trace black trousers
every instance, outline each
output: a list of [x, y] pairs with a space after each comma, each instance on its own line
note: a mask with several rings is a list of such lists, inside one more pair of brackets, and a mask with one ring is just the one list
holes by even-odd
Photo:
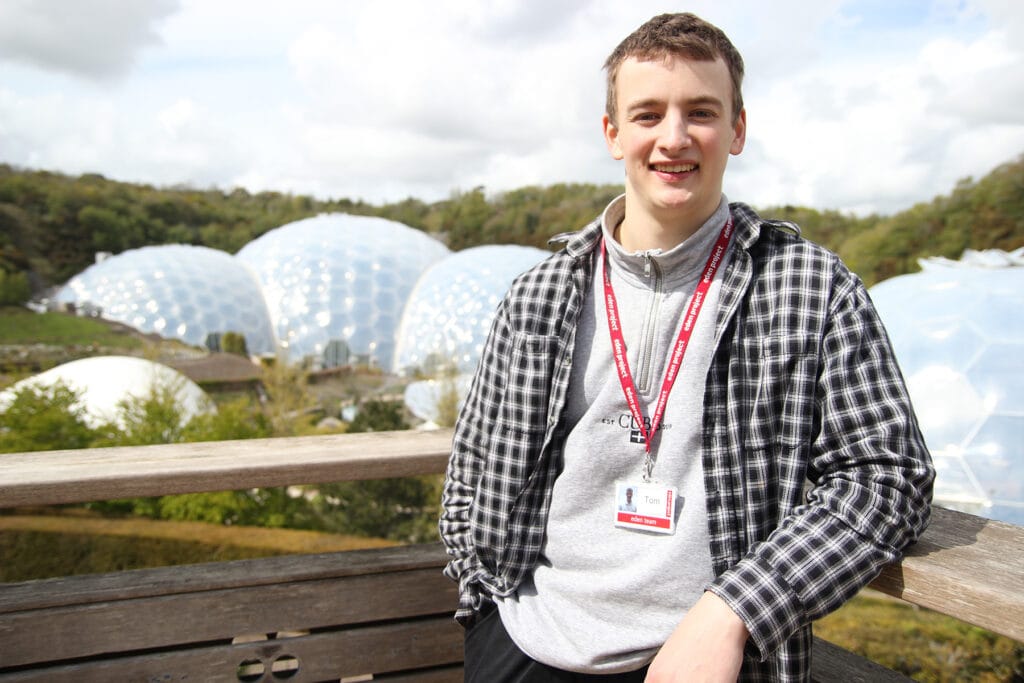
[[643, 683], [648, 667], [636, 671], [618, 674], [600, 675], [575, 673], [548, 666], [534, 660], [520, 650], [512, 640], [503, 626], [498, 611], [492, 603], [485, 603], [485, 607], [465, 634], [464, 651], [465, 660], [464, 679], [467, 683]]

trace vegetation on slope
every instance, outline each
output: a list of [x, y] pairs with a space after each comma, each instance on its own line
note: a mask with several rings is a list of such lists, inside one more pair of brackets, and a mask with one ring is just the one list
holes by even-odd
[[[279, 193], [168, 188], [117, 182], [93, 174], [71, 177], [51, 172], [22, 170], [0, 164], [0, 304], [24, 302], [26, 292], [40, 293], [44, 288], [62, 283], [91, 264], [97, 251], [116, 253], [146, 245], [176, 243], [203, 245], [233, 253], [251, 240], [280, 225], [323, 212], [342, 212], [382, 216], [443, 237], [454, 250], [486, 244], [519, 244], [543, 247], [556, 234], [578, 229], [598, 215], [608, 201], [623, 189], [618, 185], [560, 184], [544, 187], [532, 186], [490, 196], [481, 188], [453, 193], [449, 199], [429, 204], [413, 198], [378, 206], [348, 199], [324, 200]], [[998, 167], [980, 180], [965, 178], [950, 193], [891, 216], [857, 217], [834, 211], [789, 206], [761, 208], [765, 216], [798, 221], [806, 235], [839, 253], [869, 283], [916, 269], [916, 259], [925, 256], [959, 257], [964, 249], [1014, 249], [1024, 244], [1024, 156]]]

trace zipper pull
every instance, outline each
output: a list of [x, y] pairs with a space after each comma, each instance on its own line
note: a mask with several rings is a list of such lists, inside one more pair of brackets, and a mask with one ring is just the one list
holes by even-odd
[[645, 252], [644, 257], [644, 275], [649, 278], [651, 275], [651, 262], [652, 258], [650, 252]]

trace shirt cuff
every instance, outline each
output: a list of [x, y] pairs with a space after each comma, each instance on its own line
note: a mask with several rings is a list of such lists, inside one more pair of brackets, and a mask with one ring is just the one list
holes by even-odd
[[710, 591], [727, 603], [745, 623], [750, 635], [749, 642], [754, 646], [761, 661], [766, 661], [776, 649], [799, 629], [803, 621], [804, 607], [786, 580], [769, 565], [759, 558], [748, 557], [716, 578], [708, 587]]

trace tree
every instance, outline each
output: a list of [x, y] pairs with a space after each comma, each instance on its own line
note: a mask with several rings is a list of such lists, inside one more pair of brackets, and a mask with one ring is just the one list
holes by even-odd
[[31, 295], [31, 291], [28, 279], [27, 273], [23, 272], [19, 272], [9, 273], [0, 267], [0, 306], [15, 305], [21, 305], [28, 301]]
[[178, 386], [173, 383], [154, 383], [146, 395], [130, 397], [118, 402], [118, 419], [119, 431], [107, 439], [104, 445], [117, 446], [140, 445], [151, 445], [183, 442], [188, 422], [182, 419], [183, 410], [178, 401]]
[[441, 480], [439, 475], [325, 484], [319, 488], [319, 494], [314, 503], [326, 530], [338, 533], [347, 533], [406, 542], [425, 542], [437, 539], [437, 522], [439, 511]]
[[230, 353], [247, 357], [248, 353], [245, 336], [243, 334], [231, 331], [223, 333], [220, 342], [221, 350], [226, 353]]
[[[409, 542], [422, 542], [436, 539], [436, 524], [441, 484], [439, 476], [424, 476], [327, 484], [320, 486], [315, 504], [327, 530]], [[356, 418], [349, 424], [349, 433], [408, 429], [400, 403], [377, 400], [370, 400], [363, 403]]]
[[[181, 417], [183, 410], [177, 398], [176, 385], [153, 385], [148, 394], [123, 400], [118, 405], [118, 423], [122, 428], [112, 428], [102, 443], [108, 446], [147, 445], [166, 443], [240, 439], [265, 437], [271, 434], [270, 420], [246, 397], [225, 403], [218, 410], [201, 413], [184, 424]], [[309, 528], [313, 517], [310, 503], [304, 499], [293, 499], [282, 489], [252, 489], [241, 491], [225, 491], [106, 501], [91, 504], [89, 508], [108, 514], [131, 514], [159, 519], [300, 528]]]
[[40, 387], [32, 384], [26, 385], [15, 391], [13, 399], [0, 414], [0, 452], [23, 452], [85, 448], [90, 446], [97, 437], [97, 432], [87, 423], [84, 410], [80, 402], [80, 392], [60, 381], [48, 387]]
[[232, 440], [269, 437], [274, 435], [270, 419], [265, 415], [258, 405], [254, 405], [248, 397], [243, 396], [234, 400], [225, 402], [219, 405], [216, 412], [203, 413], [194, 417], [185, 427], [182, 434], [184, 442], [192, 442]]
[[356, 416], [350, 424], [347, 431], [351, 433], [360, 432], [387, 431], [402, 430], [410, 428], [403, 416], [401, 404], [397, 402], [390, 402], [378, 400], [369, 400], [362, 403]]
[[281, 363], [275, 363], [266, 368], [263, 378], [263, 382], [269, 398], [266, 407], [266, 413], [272, 427], [273, 434], [277, 436], [297, 436], [312, 428], [310, 418], [303, 419], [302, 415], [309, 415], [310, 409], [315, 407], [315, 400], [308, 390], [306, 375], [299, 368]]
[[460, 404], [460, 398], [455, 375], [447, 375], [440, 380], [441, 384], [441, 389], [437, 404], [437, 424], [442, 427], [453, 427], [457, 421]]

